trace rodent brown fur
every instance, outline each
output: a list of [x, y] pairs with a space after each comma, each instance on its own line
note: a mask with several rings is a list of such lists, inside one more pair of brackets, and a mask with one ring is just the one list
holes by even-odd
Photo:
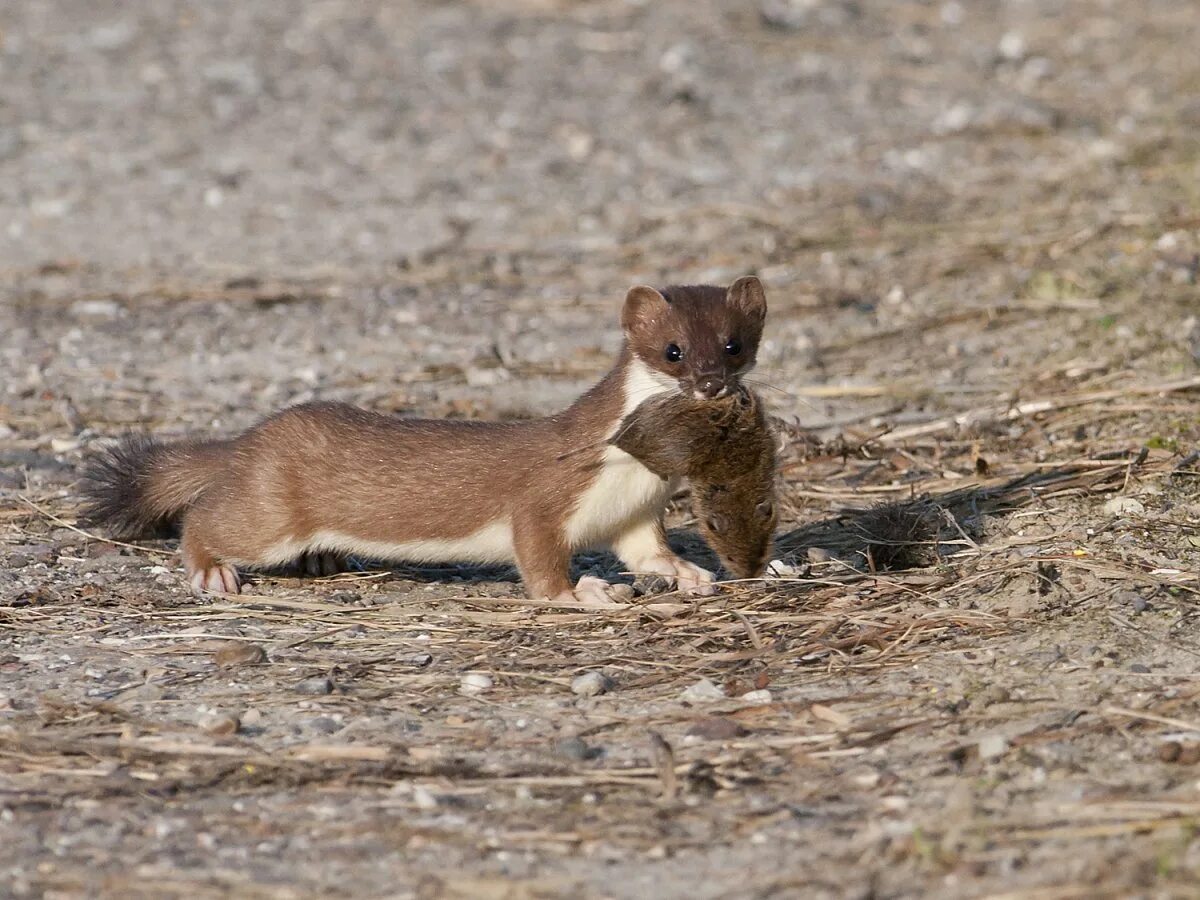
[[664, 478], [687, 477], [692, 485], [693, 509], [703, 536], [727, 569], [739, 578], [759, 577], [767, 566], [777, 514], [775, 501], [776, 440], [763, 411], [760, 398], [743, 386], [729, 396], [716, 400], [699, 400], [683, 395], [660, 395], [645, 401], [626, 417], [612, 442]]

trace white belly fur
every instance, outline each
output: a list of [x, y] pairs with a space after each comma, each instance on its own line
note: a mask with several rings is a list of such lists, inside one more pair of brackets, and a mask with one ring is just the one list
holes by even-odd
[[[623, 450], [609, 445], [602, 458], [599, 473], [580, 498], [566, 528], [568, 542], [572, 549], [607, 544], [630, 526], [657, 515], [664, 507], [675, 487], [675, 481], [665, 481]], [[639, 360], [633, 359], [625, 383], [625, 399], [621, 417], [614, 421], [606, 437], [614, 435], [622, 419], [643, 401], [656, 394], [678, 389], [674, 380], [653, 371]]]
[[284, 565], [294, 560], [303, 553], [324, 552], [340, 553], [384, 561], [402, 561], [422, 563], [450, 562], [497, 563], [511, 562], [514, 557], [512, 527], [508, 520], [490, 523], [466, 537], [455, 539], [434, 539], [391, 543], [367, 540], [331, 531], [318, 532], [306, 541], [286, 540], [271, 548], [256, 564], [270, 566]]

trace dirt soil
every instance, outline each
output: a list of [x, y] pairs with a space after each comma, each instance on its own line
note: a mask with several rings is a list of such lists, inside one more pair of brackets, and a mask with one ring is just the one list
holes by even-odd
[[[1193, 4], [1168, 0], [525, 2], [66, 2], [4, 4], [0, 31], [0, 895], [24, 897], [1011, 897], [1194, 896], [1200, 872], [1200, 406], [1200, 21]], [[634, 282], [725, 281], [751, 271], [764, 278], [772, 311], [755, 381], [781, 423], [783, 519], [773, 576], [701, 600], [649, 590], [604, 614], [525, 601], [511, 570], [377, 568], [321, 579], [260, 576], [243, 597], [192, 598], [170, 540], [121, 545], [75, 529], [77, 466], [96, 443], [126, 431], [230, 433], [283, 406], [319, 396], [401, 414], [493, 418], [538, 415], [566, 404], [611, 364], [622, 293]], [[681, 548], [705, 561], [680, 495], [670, 518]], [[611, 556], [579, 556], [578, 572], [618, 575]]]

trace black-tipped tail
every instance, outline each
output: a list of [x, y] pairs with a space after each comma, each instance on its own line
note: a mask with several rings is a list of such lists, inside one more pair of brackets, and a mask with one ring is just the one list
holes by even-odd
[[227, 459], [224, 442], [191, 442], [164, 444], [146, 435], [131, 434], [92, 457], [85, 466], [81, 486], [84, 501], [79, 520], [87, 527], [100, 527], [117, 538], [125, 539], [167, 533], [179, 517], [216, 479]]
[[117, 538], [126, 539], [162, 533], [170, 523], [169, 518], [149, 502], [148, 494], [151, 488], [152, 473], [163, 454], [165, 445], [146, 435], [128, 435], [119, 442], [104, 449], [88, 460], [83, 471], [81, 490], [84, 500], [79, 519], [84, 527], [100, 527]]

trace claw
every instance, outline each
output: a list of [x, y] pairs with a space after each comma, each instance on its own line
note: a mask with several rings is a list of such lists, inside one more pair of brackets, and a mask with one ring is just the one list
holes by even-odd
[[235, 567], [223, 564], [219, 564], [207, 568], [198, 570], [190, 575], [189, 582], [192, 592], [198, 596], [208, 593], [227, 594], [238, 594], [240, 590], [240, 582]]
[[716, 589], [713, 583], [715, 579], [714, 574], [686, 560], [672, 556], [663, 556], [648, 560], [638, 567], [639, 573], [651, 574], [664, 576], [672, 582], [679, 591], [694, 595], [707, 596], [714, 594]]
[[612, 607], [630, 601], [633, 597], [633, 588], [625, 584], [611, 584], [598, 577], [585, 575], [580, 578], [573, 590], [563, 592], [555, 598], [558, 602], [571, 603], [580, 603], [597, 607]]

